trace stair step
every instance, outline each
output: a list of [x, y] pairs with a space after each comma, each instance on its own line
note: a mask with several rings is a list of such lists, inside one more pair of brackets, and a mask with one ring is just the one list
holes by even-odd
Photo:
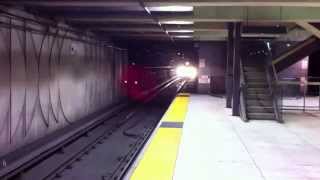
[[261, 99], [265, 100], [268, 99], [272, 99], [271, 95], [269, 94], [263, 94], [255, 93], [251, 93], [246, 95], [247, 99]]
[[244, 69], [245, 72], [264, 72], [265, 74], [265, 69], [263, 67], [249, 66], [245, 66]]
[[249, 88], [267, 88], [268, 86], [267, 82], [249, 82], [247, 83], [248, 87]]
[[263, 76], [265, 77], [246, 77], [246, 82], [249, 82], [247, 83], [252, 82], [267, 82], [267, 77]]
[[267, 88], [258, 88], [248, 87], [246, 91], [248, 95], [251, 94], [249, 95], [254, 94], [269, 94], [269, 89]]
[[264, 71], [251, 71], [245, 70], [245, 72], [244, 70], [245, 74], [257, 74], [264, 75], [267, 73]]
[[244, 75], [244, 77], [247, 79], [255, 79], [260, 78], [258, 79], [265, 78], [266, 78], [266, 74], [261, 72], [244, 72], [245, 77]]
[[250, 113], [274, 113], [274, 110], [272, 106], [247, 106], [247, 112]]
[[274, 103], [270, 100], [253, 100], [250, 99], [246, 100], [247, 107], [248, 106], [272, 106], [273, 104]]
[[266, 75], [258, 76], [260, 75], [254, 75], [250, 76], [246, 75], [245, 78], [247, 81], [247, 82], [252, 81], [262, 81], [267, 82], [267, 78]]
[[275, 114], [273, 113], [248, 113], [248, 119], [261, 120], [275, 120], [276, 118], [275, 119]]

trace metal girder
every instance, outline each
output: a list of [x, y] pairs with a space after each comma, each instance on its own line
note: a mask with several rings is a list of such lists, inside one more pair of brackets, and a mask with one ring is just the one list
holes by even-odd
[[[104, 31], [109, 32], [107, 31], [113, 32], [111, 31], [126, 32], [163, 32], [163, 30], [158, 27], [136, 27], [100, 27], [96, 26], [98, 27], [91, 27], [87, 30], [95, 30]], [[191, 26], [189, 27], [184, 28], [178, 27], [166, 27], [166, 30], [169, 32], [173, 31], [186, 30], [190, 30], [198, 32], [218, 32], [216, 33], [223, 32], [227, 32], [227, 30], [225, 29], [217, 28], [199, 28], [195, 26]]]
[[254, 33], [252, 34], [256, 33], [271, 34], [286, 34], [287, 32], [287, 27], [283, 26], [246, 26], [244, 27], [243, 28], [242, 33]]
[[320, 7], [320, 1], [318, 0], [265, 0], [169, 0], [171, 1], [165, 0], [144, 0], [147, 5], [150, 6], [162, 6], [179, 5], [200, 6], [234, 6], [232, 7], [239, 6], [262, 6], [260, 7], [277, 6], [298, 7]]
[[[96, 22], [87, 22], [85, 18], [82, 23], [81, 19], [77, 18], [69, 18], [68, 17], [69, 21], [73, 21], [73, 24], [83, 28], [97, 29], [100, 28], [110, 28], [129, 29], [129, 28], [138, 29], [142, 28], [145, 29], [145, 28], [152, 29], [157, 29], [160, 27], [156, 24], [132, 24], [128, 24], [113, 22], [98, 21]], [[175, 29], [193, 29], [199, 31], [222, 30], [222, 31], [227, 30], [227, 28], [225, 24], [226, 23], [216, 22], [212, 22], [208, 23], [204, 23], [184, 24], [179, 25], [177, 24], [163, 24], [166, 28], [170, 30]], [[89, 26], [88, 28], [86, 23], [90, 23], [90, 28]], [[80, 20], [79, 21], [79, 22], [76, 21]]]
[[97, 0], [85, 0], [81, 1], [69, 0], [47, 0], [49, 1], [43, 0], [24, 0], [18, 1], [6, 0], [2, 3], [9, 4], [22, 5], [29, 6], [33, 6], [52, 7], [114, 7], [133, 6], [140, 6], [139, 2], [136, 0], [117, 0], [119, 1], [113, 0], [109, 1]]
[[72, 22], [77, 22], [77, 23], [81, 22], [90, 24], [91, 23], [107, 23], [111, 22], [116, 23], [128, 23], [143, 24], [156, 24], [153, 20], [148, 17], [144, 16], [138, 16], [132, 17], [134, 16], [130, 16], [108, 15], [110, 16], [100, 17], [85, 17], [71, 18], [65, 17], [67, 21]]
[[125, 28], [109, 27], [98, 27], [94, 28], [90, 28], [90, 30], [100, 31], [107, 32], [140, 32], [138, 33], [143, 32], [159, 32], [159, 33], [163, 32], [163, 30], [159, 28], [142, 28], [144, 27], [138, 28]]
[[[194, 10], [194, 15], [176, 15], [172, 13], [170, 15], [162, 16], [157, 17], [162, 24], [168, 21], [182, 21], [205, 22], [247, 22], [290, 22], [304, 21], [313, 22], [320, 22], [320, 7], [196, 7]], [[137, 16], [110, 15], [103, 17], [87, 17], [71, 18], [67, 18], [67, 20], [74, 21], [97, 22], [124, 22], [147, 23], [154, 23], [151, 19], [145, 16], [135, 15]]]
[[319, 28], [318, 28], [311, 24], [307, 22], [303, 21], [299, 21], [295, 23], [297, 23], [297, 24], [306, 30], [311, 33], [315, 36], [320, 39], [320, 32]]
[[[194, 12], [194, 17], [188, 20], [194, 19], [192, 20], [200, 22], [223, 21], [227, 22], [238, 21], [255, 21], [259, 22], [263, 21], [270, 22], [294, 22], [299, 21], [320, 22], [320, 7], [195, 7]], [[180, 18], [181, 21], [184, 18]], [[187, 20], [188, 18], [184, 19]]]
[[[291, 1], [283, 0], [169, 0], [171, 1], [165, 0], [144, 0], [144, 3], [148, 6], [162, 6], [179, 5], [202, 6], [234, 6], [232, 7], [239, 6], [261, 6], [265, 7], [272, 6], [295, 7], [320, 7], [320, 3], [319, 0], [289, 0]], [[100, 0], [84, 0], [80, 1], [68, 0], [50, 0], [46, 1], [42, 0], [23, 0], [15, 2], [8, 0], [5, 3], [35, 6], [65, 7], [67, 6], [74, 7], [111, 7], [130, 6], [134, 6], [139, 5], [138, 1], [134, 0], [117, 0], [119, 1], [113, 0], [106, 1]]]

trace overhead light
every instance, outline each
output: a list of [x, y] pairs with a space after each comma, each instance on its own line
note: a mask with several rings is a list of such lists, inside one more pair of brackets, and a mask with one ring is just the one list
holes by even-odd
[[151, 12], [149, 8], [147, 7], [143, 8], [147, 11], [147, 13], [151, 15]]
[[305, 70], [308, 69], [309, 59], [309, 57], [306, 57], [306, 58], [302, 60], [301, 67], [304, 71]]
[[168, 30], [168, 32], [177, 33], [193, 33], [194, 31], [195, 30], [181, 29], [171, 29], [173, 30]]
[[267, 46], [269, 50], [271, 50], [271, 46], [270, 42], [267, 42]]
[[193, 38], [193, 36], [191, 35], [177, 35], [172, 37], [176, 38]]
[[176, 20], [172, 20], [170, 21], [163, 21], [160, 23], [165, 24], [174, 24], [183, 25], [194, 24], [194, 22], [192, 21], [188, 21]]
[[151, 11], [166, 12], [192, 12], [194, 8], [193, 6], [152, 6], [154, 7], [149, 7], [147, 8]]

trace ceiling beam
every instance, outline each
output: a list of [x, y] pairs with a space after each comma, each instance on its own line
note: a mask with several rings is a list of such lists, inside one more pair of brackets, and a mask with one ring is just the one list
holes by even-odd
[[[241, 7], [242, 6], [258, 6], [269, 7], [273, 6], [294, 7], [320, 7], [320, 3], [319, 0], [169, 0], [171, 1], [165, 0], [144, 0], [145, 6], [160, 6], [179, 5], [202, 6], [233, 6], [233, 7], [237, 6]], [[50, 0], [46, 1], [42, 0], [43, 1], [35, 0], [22, 0], [14, 2], [11, 0], [7, 0], [3, 3], [11, 4], [15, 4], [33, 6], [63, 7], [110, 7], [133, 6], [138, 6], [139, 2], [136, 0], [110, 0], [106, 1], [100, 0], [84, 0], [80, 1], [68, 0]]]
[[138, 28], [125, 28], [109, 27], [95, 27], [93, 28], [88, 29], [91, 30], [97, 31], [110, 32], [160, 32], [158, 33], [163, 32], [163, 30], [159, 28], [142, 28], [144, 27]]
[[112, 7], [137, 6], [141, 7], [140, 6], [139, 2], [136, 0], [118, 0], [120, 1], [112, 0], [108, 1], [98, 0], [84, 0], [80, 1], [70, 0], [47, 0], [49, 1], [43, 0], [24, 0], [18, 1], [7, 0], [3, 1], [4, 4], [19, 5], [31, 6], [52, 7]]
[[[176, 15], [172, 13], [165, 16], [159, 16], [157, 17], [162, 24], [164, 24], [168, 21], [182, 21], [205, 22], [271, 22], [294, 22], [301, 21], [316, 22], [320, 22], [320, 7], [195, 7], [193, 15]], [[103, 17], [82, 17], [70, 18], [66, 17], [66, 20], [70, 21], [92, 23], [101, 22], [99, 23], [114, 22], [130, 23], [154, 24], [155, 22], [148, 17], [139, 15], [134, 16], [118, 15], [107, 15]]]
[[249, 22], [294, 22], [299, 21], [320, 22], [320, 7], [195, 7], [194, 14], [192, 18], [179, 17], [173, 18], [164, 18], [161, 20], [174, 20], [172, 19], [181, 20], [192, 20], [196, 22], [232, 22], [236, 21]]
[[163, 6], [178, 5], [199, 6], [231, 6], [235, 7], [237, 6], [241, 7], [241, 6], [270, 7], [278, 6], [287, 7], [320, 7], [320, 1], [318, 0], [169, 0], [171, 1], [163, 0], [144, 0], [147, 6]]
[[319, 28], [318, 28], [311, 24], [307, 22], [301, 21], [295, 23], [297, 23], [297, 24], [306, 30], [311, 33], [315, 36], [320, 39], [320, 32]]
[[151, 18], [144, 16], [131, 16], [107, 15], [109, 16], [101, 17], [102, 16], [96, 17], [81, 17], [71, 18], [65, 17], [66, 21], [80, 23], [89, 23], [87, 24], [96, 23], [127, 23], [144, 24], [157, 24]]
[[[103, 27], [99, 26], [89, 27], [88, 31], [89, 30], [96, 30], [110, 32], [134, 32], [163, 32], [163, 30], [158, 27], [151, 27], [146, 26], [144, 27], [143, 25], [139, 27], [129, 27], [131, 26], [123, 27], [107, 27], [109, 26]], [[216, 27], [212, 26], [214, 27], [206, 26], [208, 27], [202, 26], [185, 26], [179, 27], [165, 26], [167, 31], [171, 31], [186, 30], [191, 30], [201, 32], [226, 32], [227, 30], [226, 28]]]

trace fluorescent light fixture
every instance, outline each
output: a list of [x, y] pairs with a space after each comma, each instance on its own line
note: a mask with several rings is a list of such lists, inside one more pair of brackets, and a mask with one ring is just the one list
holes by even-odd
[[270, 42], [267, 42], [267, 46], [269, 50], [271, 50], [271, 46]]
[[147, 11], [147, 13], [151, 15], [151, 12], [149, 8], [147, 7], [143, 8]]
[[174, 24], [183, 25], [194, 24], [194, 22], [192, 21], [188, 21], [176, 20], [172, 20], [170, 21], [163, 21], [160, 23], [165, 24]]
[[151, 11], [166, 12], [192, 12], [194, 8], [193, 6], [183, 6], [176, 5], [172, 6], [157, 6], [149, 7], [147, 8]]
[[181, 29], [171, 29], [173, 30], [168, 30], [168, 32], [175, 33], [193, 33], [194, 31], [195, 30]]
[[191, 35], [177, 35], [172, 37], [176, 38], [193, 38], [193, 36]]
[[301, 65], [301, 69], [305, 70], [308, 69], [309, 61], [309, 57], [306, 57], [306, 58], [302, 60]]

